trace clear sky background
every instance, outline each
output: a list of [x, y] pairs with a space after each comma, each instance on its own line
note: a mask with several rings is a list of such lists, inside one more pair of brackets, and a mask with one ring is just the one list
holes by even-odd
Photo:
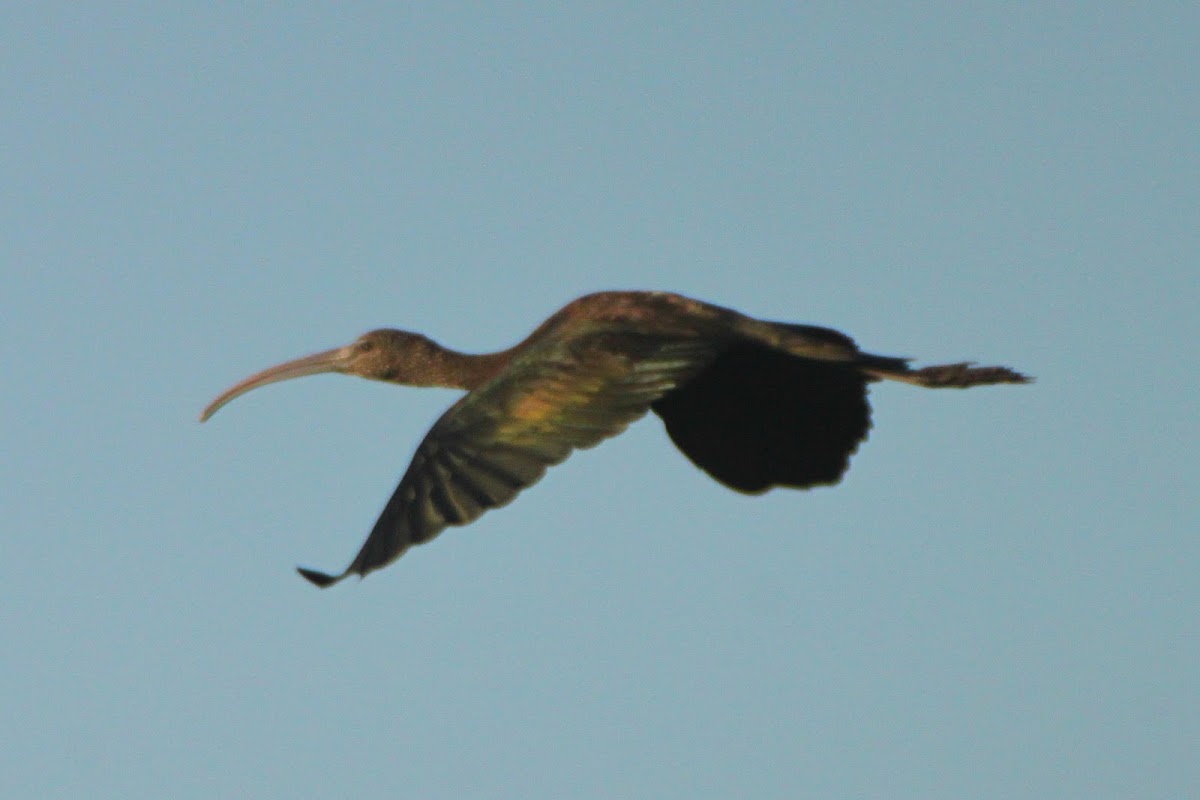
[[[601, 797], [1180, 798], [1200, 794], [1200, 520], [1197, 508], [1200, 204], [1199, 14], [1195, 3], [963, 4], [636, 4], [267, 4], [8, 4], [0, 14], [0, 348], [3, 379], [0, 568], [0, 796], [16, 798]], [[655, 417], [558, 468], [511, 506], [443, 536], [369, 579], [318, 592], [293, 573], [294, 564], [339, 570], [354, 555], [426, 429], [456, 395], [333, 376], [273, 386], [239, 400], [202, 427], [195, 416], [219, 390], [255, 370], [386, 325], [414, 329], [466, 351], [507, 347], [571, 297], [607, 288], [668, 288], [769, 318], [833, 325], [875, 352], [1012, 365], [1038, 376], [1036, 385], [938, 393], [895, 384], [874, 387], [875, 428], [840, 487], [749, 498], [722, 489], [673, 450]]]

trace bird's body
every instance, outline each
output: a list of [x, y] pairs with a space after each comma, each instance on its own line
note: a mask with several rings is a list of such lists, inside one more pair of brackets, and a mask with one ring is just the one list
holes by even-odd
[[621, 291], [586, 295], [564, 306], [515, 347], [491, 354], [472, 355], [451, 351], [418, 334], [386, 329], [366, 333], [351, 345], [282, 364], [247, 378], [218, 397], [202, 414], [203, 421], [236, 396], [268, 383], [320, 372], [339, 372], [408, 385], [451, 387], [467, 391], [431, 428], [358, 555], [337, 577], [301, 568], [302, 575], [322, 587], [353, 573], [364, 575], [397, 559], [409, 546], [430, 540], [448, 526], [468, 524], [487, 510], [507, 503], [575, 448], [586, 448], [616, 434], [651, 409], [661, 417], [672, 440], [695, 464], [731, 489], [756, 494], [777, 486], [798, 488], [837, 483], [870, 426], [865, 384], [883, 378], [931, 388], [1026, 382], [1030, 379], [1007, 368], [955, 364], [912, 370], [904, 359], [863, 354], [849, 337], [827, 328], [756, 320], [732, 310], [666, 292]]

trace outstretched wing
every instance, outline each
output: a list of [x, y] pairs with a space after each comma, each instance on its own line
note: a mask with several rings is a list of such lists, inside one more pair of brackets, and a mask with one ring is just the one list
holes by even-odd
[[802, 488], [838, 482], [848, 466], [850, 458], [871, 427], [865, 378], [854, 365], [805, 359], [745, 341], [728, 349], [685, 385], [654, 402], [653, 410], [662, 418], [670, 438], [691, 461], [721, 483], [740, 492], [757, 494], [776, 486]]
[[527, 349], [499, 376], [463, 397], [437, 421], [419, 446], [410, 465], [356, 558], [342, 574], [335, 576], [301, 568], [300, 573], [318, 586], [327, 586], [350, 574], [364, 575], [397, 560], [410, 546], [431, 540], [448, 526], [468, 524], [486, 511], [509, 503], [520, 491], [538, 481], [548, 467], [564, 460], [573, 449], [590, 447], [615, 434], [646, 413], [651, 403], [704, 367], [715, 356], [715, 344], [698, 339], [670, 339], [622, 331], [593, 330], [568, 337], [546, 337], [539, 345]]

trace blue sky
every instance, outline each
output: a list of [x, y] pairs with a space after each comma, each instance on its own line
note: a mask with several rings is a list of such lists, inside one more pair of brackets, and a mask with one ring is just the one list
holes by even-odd
[[[0, 759], [0, 795], [15, 797], [602, 797], [1183, 798], [1200, 786], [1200, 602], [1197, 509], [1200, 120], [1194, 4], [866, 4], [808, 7], [792, 4], [257, 5], [11, 4], [1, 12], [0, 339], [4, 361], [0, 712], [9, 724]], [[354, 555], [425, 430], [455, 395], [328, 376], [275, 386], [242, 398], [201, 427], [195, 416], [216, 393], [247, 373], [386, 325], [410, 328], [466, 351], [507, 347], [572, 296], [605, 288], [669, 288], [767, 318], [830, 324], [877, 353], [1009, 364], [1038, 376], [1036, 385], [935, 393], [893, 384], [874, 388], [875, 427], [840, 487], [746, 498], [720, 488], [673, 450], [655, 418], [556, 469], [512, 505], [413, 552], [384, 572], [321, 593], [294, 575], [294, 564], [338, 570]]]

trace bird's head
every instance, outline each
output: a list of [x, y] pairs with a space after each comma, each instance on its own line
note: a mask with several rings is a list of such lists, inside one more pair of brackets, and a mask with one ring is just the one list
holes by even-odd
[[201, 413], [200, 422], [205, 421], [233, 399], [261, 386], [294, 378], [323, 373], [343, 373], [370, 379], [416, 386], [434, 386], [447, 385], [440, 377], [442, 360], [446, 351], [433, 341], [419, 334], [393, 329], [377, 329], [364, 334], [349, 345], [317, 353], [273, 366], [244, 379], [221, 394]]

